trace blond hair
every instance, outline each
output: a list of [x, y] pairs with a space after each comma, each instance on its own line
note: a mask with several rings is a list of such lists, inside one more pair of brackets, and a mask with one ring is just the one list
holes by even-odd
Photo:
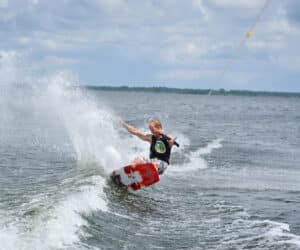
[[159, 120], [156, 118], [152, 118], [149, 122], [149, 124], [153, 124], [154, 126], [154, 127], [158, 128], [162, 128], [162, 124], [161, 124], [160, 120]]

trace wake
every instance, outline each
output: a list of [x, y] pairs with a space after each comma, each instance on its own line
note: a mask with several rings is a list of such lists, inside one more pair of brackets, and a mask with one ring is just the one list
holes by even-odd
[[223, 147], [222, 143], [223, 139], [219, 138], [214, 140], [209, 143], [204, 147], [201, 147], [195, 151], [191, 152], [187, 154], [188, 161], [183, 163], [183, 164], [178, 165], [174, 164], [171, 165], [168, 171], [173, 172], [186, 172], [195, 171], [200, 169], [204, 169], [208, 168], [208, 164], [206, 160], [202, 157], [210, 154], [215, 150]]

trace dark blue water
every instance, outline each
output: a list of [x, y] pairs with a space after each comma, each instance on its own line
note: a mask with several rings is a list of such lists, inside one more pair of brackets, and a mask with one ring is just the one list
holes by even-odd
[[[107, 92], [67, 89], [58, 84], [50, 84], [44, 91], [26, 91], [21, 88], [9, 90], [1, 94], [0, 157], [0, 249], [240, 249], [300, 249], [300, 114], [300, 98], [209, 96], [123, 92]], [[173, 149], [171, 165], [156, 185], [138, 192], [131, 193], [117, 188], [110, 182], [108, 176], [111, 171], [128, 163], [136, 155], [148, 156], [148, 145], [127, 133], [117, 122], [116, 116], [121, 116], [125, 120], [138, 128], [147, 132], [149, 118], [158, 117], [162, 122], [166, 133], [176, 136], [182, 147]]]

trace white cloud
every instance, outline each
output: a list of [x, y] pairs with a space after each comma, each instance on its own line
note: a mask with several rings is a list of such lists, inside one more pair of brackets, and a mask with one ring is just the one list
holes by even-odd
[[32, 41], [33, 40], [29, 37], [23, 36], [21, 36], [17, 38], [17, 42], [22, 45], [27, 45], [31, 43]]
[[58, 56], [53, 56], [54, 55], [50, 56], [47, 56], [46, 59], [46, 63], [48, 63], [56, 65], [60, 65], [67, 66], [65, 65], [75, 64], [79, 63], [79, 60], [77, 59], [70, 58]]
[[8, 6], [8, 0], [0, 0], [0, 8], [7, 8]]
[[271, 50], [286, 49], [290, 46], [291, 37], [300, 37], [300, 29], [296, 27], [291, 25], [287, 18], [285, 14], [280, 11], [279, 13], [270, 19], [264, 21], [258, 24], [253, 33], [252, 37], [247, 41], [246, 46], [251, 49], [263, 49], [271, 51]]
[[201, 13], [203, 17], [203, 19], [207, 21], [210, 17], [211, 17], [208, 9], [203, 2], [203, 0], [192, 0], [192, 3], [195, 8], [200, 10]]
[[173, 64], [188, 64], [195, 63], [198, 59], [198, 61], [202, 58], [200, 57], [204, 55], [208, 52], [204, 48], [204, 47], [199, 46], [192, 42], [188, 42], [181, 44], [168, 47], [165, 51], [162, 52], [162, 57], [166, 63]]
[[124, 12], [124, 7], [126, 10], [127, 6], [125, 2], [126, 1], [120, 0], [99, 0], [95, 2], [97, 4], [103, 8], [104, 8], [108, 11], [113, 11], [117, 10], [119, 11], [123, 10]]
[[39, 0], [30, 0], [30, 2], [34, 5], [35, 5], [39, 4]]
[[10, 83], [15, 82], [18, 80], [20, 80], [23, 75], [21, 72], [22, 71], [21, 67], [16, 67], [21, 65], [19, 65], [20, 56], [18, 52], [12, 50], [10, 51], [0, 51], [0, 85], [6, 85]]
[[186, 81], [194, 80], [198, 80], [209, 77], [214, 76], [216, 73], [217, 72], [213, 70], [197, 69], [175, 69], [171, 70], [168, 70], [161, 72], [158, 74], [158, 78], [162, 80], [179, 80], [183, 81], [188, 80]]
[[272, 40], [268, 39], [261, 40], [255, 41], [257, 40], [251, 41], [250, 41], [245, 45], [250, 49], [270, 49], [281, 49], [285, 47], [286, 45], [285, 41], [283, 41], [280, 37], [274, 38], [274, 36]]
[[55, 39], [47, 38], [45, 39], [39, 39], [38, 42], [41, 46], [51, 50], [64, 50], [68, 48], [68, 44], [66, 42], [62, 41], [66, 39], [61, 40]]
[[269, 21], [262, 24], [262, 29], [263, 29], [265, 33], [269, 34], [270, 33], [286, 35], [289, 34], [299, 34], [300, 30], [296, 27], [291, 25], [285, 17], [280, 17], [282, 18], [277, 18]]
[[60, 34], [52, 35], [51, 37], [49, 36], [45, 33], [40, 33], [40, 32], [35, 34], [35, 38], [32, 42], [37, 45], [43, 48], [55, 51], [66, 51], [78, 48], [81, 48], [88, 45], [90, 37], [87, 37], [85, 33], [80, 31], [76, 32], [71, 31], [67, 33], [69, 34]]
[[264, 2], [263, 0], [250, 0], [252, 1], [246, 0], [212, 0], [213, 3], [218, 7], [229, 9], [228, 8], [247, 9], [256, 9], [263, 6]]

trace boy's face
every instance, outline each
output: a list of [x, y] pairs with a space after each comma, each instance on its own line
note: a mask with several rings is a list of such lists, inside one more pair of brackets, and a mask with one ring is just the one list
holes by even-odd
[[160, 135], [162, 133], [162, 129], [161, 127], [154, 124], [155, 123], [150, 123], [149, 126], [149, 128], [152, 134], [155, 135]]

